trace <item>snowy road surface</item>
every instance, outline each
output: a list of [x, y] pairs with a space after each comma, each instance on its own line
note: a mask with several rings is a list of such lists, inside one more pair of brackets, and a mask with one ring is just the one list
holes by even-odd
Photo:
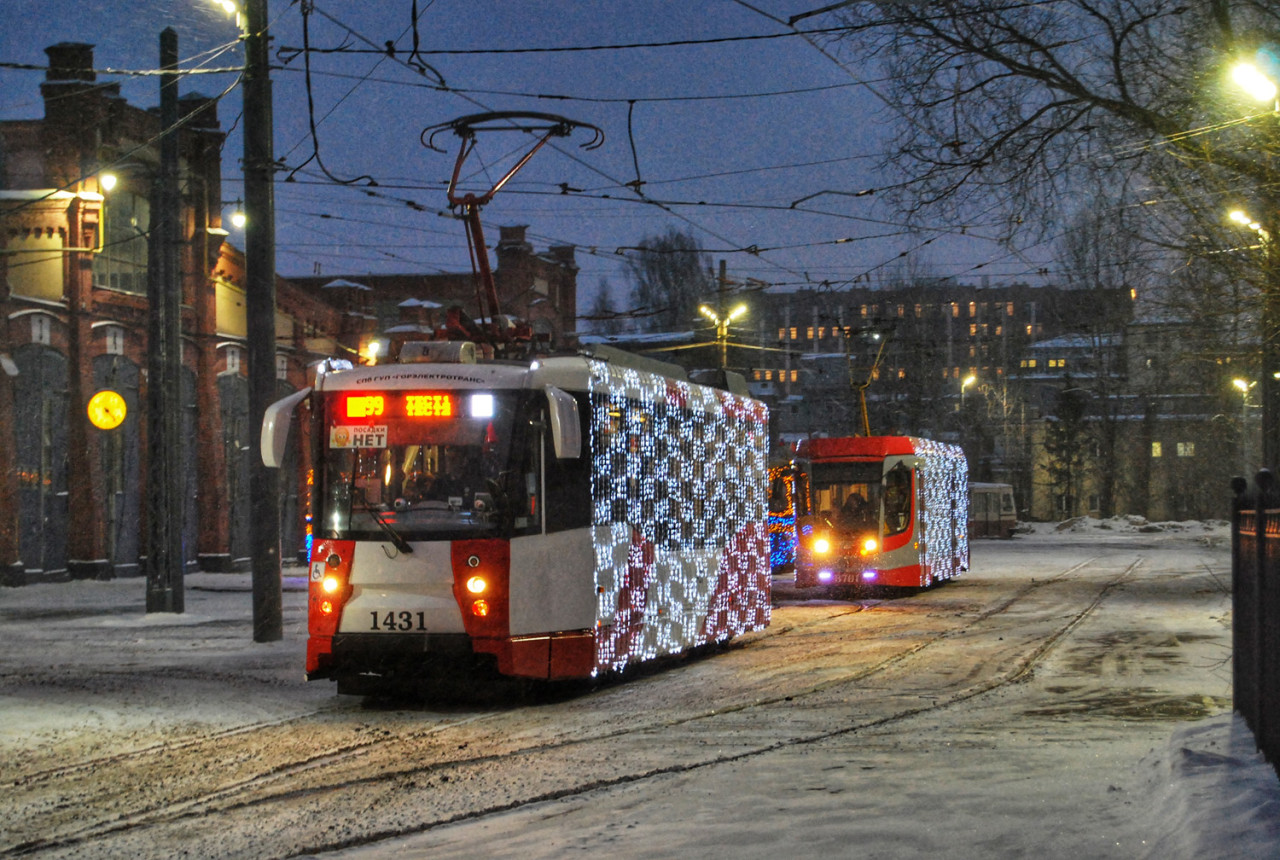
[[602, 850], [615, 857], [1280, 857], [1280, 786], [1230, 713], [1230, 580], [1225, 528], [1196, 526], [1155, 533], [1119, 529], [1037, 534], [974, 545], [972, 570], [959, 580], [914, 596], [851, 600], [811, 599], [779, 584], [772, 626], [719, 653], [578, 695], [538, 703], [389, 705], [334, 695], [331, 685], [301, 681], [305, 623], [300, 592], [287, 591], [284, 642], [252, 644], [247, 576], [200, 574], [188, 578], [186, 615], [144, 616], [141, 580], [47, 585], [0, 591], [0, 857], [558, 857]]

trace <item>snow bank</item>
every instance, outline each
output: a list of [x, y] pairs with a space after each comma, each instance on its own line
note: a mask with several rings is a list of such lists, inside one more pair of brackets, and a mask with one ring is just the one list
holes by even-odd
[[1276, 857], [1280, 844], [1280, 782], [1275, 771], [1256, 750], [1253, 736], [1239, 713], [1198, 721], [1174, 732], [1167, 746], [1150, 754], [1140, 765], [1148, 770], [1147, 784], [1152, 801], [1149, 832], [1161, 834], [1143, 856], [1156, 860], [1179, 858], [1253, 858]]

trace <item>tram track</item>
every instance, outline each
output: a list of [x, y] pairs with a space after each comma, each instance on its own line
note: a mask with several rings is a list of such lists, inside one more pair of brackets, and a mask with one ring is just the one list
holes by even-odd
[[[749, 712], [785, 707], [901, 669], [928, 650], [1007, 612], [1030, 595], [1093, 566], [1097, 557], [1070, 566], [1052, 576], [1030, 581], [965, 619], [963, 626], [949, 625], [869, 665], [783, 692], [634, 725], [618, 725], [606, 715], [603, 726], [581, 725], [579, 734], [484, 746], [503, 730], [502, 719], [511, 711], [488, 711], [418, 731], [371, 738], [310, 753], [208, 791], [195, 791], [180, 800], [158, 800], [133, 810], [62, 828], [58, 833], [0, 848], [0, 856], [75, 855], [95, 844], [168, 828], [181, 829], [204, 817], [289, 815], [288, 808], [369, 792], [383, 796], [401, 786], [411, 792], [427, 787], [492, 782], [510, 771], [544, 772], [552, 759], [599, 760], [621, 752], [620, 761], [636, 758], [628, 753], [644, 739], [685, 727], [733, 720]], [[443, 804], [434, 818], [407, 826], [364, 828], [361, 833], [275, 849], [270, 856], [316, 853], [471, 820], [554, 799], [716, 765], [883, 726], [971, 699], [1023, 679], [1051, 649], [1094, 612], [1112, 590], [1130, 579], [1144, 560], [1140, 557], [1093, 589], [1093, 597], [1029, 643], [1005, 669], [915, 705], [897, 707], [820, 730], [799, 731], [768, 743], [749, 744], [711, 755], [690, 755], [658, 764], [636, 761], [629, 768], [594, 767], [592, 779], [566, 780], [546, 776], [518, 796], [496, 802]], [[215, 735], [82, 762], [19, 778], [9, 787], [88, 774], [132, 760], [189, 752], [203, 744], [250, 737], [257, 732], [302, 725], [320, 712], [240, 727]], [[789, 626], [728, 649], [736, 652], [825, 625], [851, 612]], [[477, 745], [488, 750], [480, 755], [467, 753]], [[489, 734], [460, 734], [487, 727]], [[470, 796], [488, 796], [472, 788]]]

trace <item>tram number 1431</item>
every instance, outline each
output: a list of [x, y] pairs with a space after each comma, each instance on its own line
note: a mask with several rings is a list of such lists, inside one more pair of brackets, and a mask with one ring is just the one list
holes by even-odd
[[405, 632], [416, 631], [423, 632], [427, 630], [424, 612], [397, 611], [370, 611], [371, 621], [370, 631], [392, 631]]

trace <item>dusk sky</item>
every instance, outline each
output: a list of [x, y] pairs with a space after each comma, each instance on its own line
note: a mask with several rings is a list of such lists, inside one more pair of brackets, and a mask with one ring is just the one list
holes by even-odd
[[[609, 281], [620, 309], [626, 306], [620, 251], [673, 227], [696, 237], [715, 264], [724, 259], [730, 277], [790, 287], [827, 282], [837, 287], [904, 271], [980, 279], [1033, 279], [1045, 248], [1010, 250], [972, 237], [993, 234], [992, 225], [935, 223], [911, 232], [874, 195], [852, 196], [895, 181], [881, 166], [883, 134], [898, 118], [864, 85], [878, 74], [829, 33], [795, 34], [786, 18], [825, 5], [807, 0], [591, 3], [562, 0], [417, 0], [420, 73], [412, 67], [414, 0], [318, 0], [309, 21], [312, 48], [363, 51], [312, 54], [311, 79], [320, 160], [335, 179], [374, 178], [344, 185], [326, 176], [312, 156], [303, 56], [278, 53], [304, 44], [300, 5], [271, 0], [276, 156], [286, 164], [277, 186], [278, 270], [285, 276], [467, 270], [463, 224], [441, 216], [458, 139], [448, 132], [436, 139], [448, 152], [432, 152], [418, 141], [423, 128], [492, 109], [550, 112], [599, 127], [606, 137], [599, 149], [583, 150], [588, 130], [543, 149], [483, 211], [490, 246], [502, 225], [524, 224], [537, 250], [559, 243], [578, 246], [580, 309], [585, 310], [602, 279]], [[41, 117], [40, 72], [9, 67], [13, 64], [45, 65], [44, 47], [63, 40], [93, 43], [98, 70], [154, 69], [160, 30], [171, 25], [179, 34], [182, 69], [235, 67], [243, 63], [235, 26], [213, 0], [5, 0], [6, 22], [0, 53], [0, 119]], [[483, 135], [469, 162], [471, 190], [482, 190], [529, 146], [526, 135], [508, 132]], [[224, 158], [224, 197], [242, 197], [240, 91], [233, 87], [218, 106], [222, 127], [230, 132]], [[159, 102], [157, 78], [100, 72], [99, 79], [119, 80], [131, 104], [151, 107]], [[233, 72], [187, 77], [181, 91], [216, 95], [236, 83]], [[800, 21], [800, 30], [818, 31], [838, 25], [829, 14]], [[390, 40], [398, 47], [395, 58], [370, 52]]]

